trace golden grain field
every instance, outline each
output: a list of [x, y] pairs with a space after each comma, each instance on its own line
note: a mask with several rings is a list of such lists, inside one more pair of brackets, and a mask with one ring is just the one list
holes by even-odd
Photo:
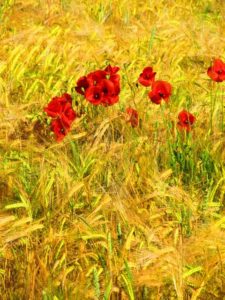
[[[0, 0], [0, 300], [175, 300], [225, 300], [225, 132], [223, 128], [223, 113], [225, 93], [225, 82], [215, 83], [207, 75], [207, 70], [215, 58], [225, 59], [225, 2], [221, 0], [95, 0]], [[109, 107], [93, 106], [75, 91], [76, 82], [82, 76], [94, 70], [104, 68], [109, 64], [120, 67], [121, 87], [118, 103]], [[56, 142], [50, 130], [48, 117], [43, 110], [52, 98], [67, 92], [72, 95], [74, 110], [81, 114], [73, 123], [70, 133], [60, 143]], [[173, 88], [168, 105], [156, 105], [149, 100], [147, 89], [137, 84], [138, 77], [145, 66], [152, 66], [158, 77], [170, 82]], [[184, 134], [176, 128], [177, 116], [182, 109], [188, 109], [197, 119], [190, 134]], [[140, 125], [133, 129], [126, 120], [125, 112], [127, 107], [134, 107], [139, 113]]]

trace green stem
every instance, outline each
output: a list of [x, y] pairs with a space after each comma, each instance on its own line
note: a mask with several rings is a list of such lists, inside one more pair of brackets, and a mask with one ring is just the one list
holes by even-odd
[[212, 135], [213, 127], [213, 83], [211, 80], [210, 85], [210, 104], [211, 108], [210, 121], [210, 132]]
[[170, 155], [171, 155], [173, 151], [172, 148], [172, 142], [170, 142], [171, 136], [173, 139], [169, 124], [169, 120], [166, 120], [165, 117], [165, 113], [164, 106], [161, 104], [160, 103], [161, 112], [163, 120], [163, 123], [166, 129], [166, 139], [168, 148]]
[[221, 128], [223, 134], [224, 128], [224, 111], [223, 96], [224, 96], [223, 93], [223, 88], [221, 88], [221, 106], [222, 104], [221, 110], [222, 108], [221, 115], [222, 113], [221, 120]]

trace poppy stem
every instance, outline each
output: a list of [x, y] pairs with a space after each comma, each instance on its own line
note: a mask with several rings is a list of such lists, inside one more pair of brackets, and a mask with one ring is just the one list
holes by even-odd
[[221, 86], [221, 106], [222, 104], [221, 110], [222, 108], [221, 115], [221, 128], [223, 134], [224, 128], [224, 123], [223, 125], [224, 121], [224, 107], [223, 98], [224, 96], [223, 89]]
[[220, 92], [219, 88], [218, 90], [218, 86], [216, 83], [216, 87], [214, 82], [212, 82], [211, 91], [211, 135], [213, 132], [213, 119], [215, 108], [216, 103], [218, 96]]
[[165, 110], [163, 105], [161, 104], [160, 103], [161, 112], [164, 126], [166, 130], [166, 139], [168, 147], [169, 152], [171, 153], [172, 149], [172, 142], [170, 142], [170, 137], [172, 137], [172, 134], [170, 128], [169, 123], [165, 117]]
[[210, 134], [212, 134], [213, 128], [213, 83], [214, 82], [210, 81], [210, 101], [211, 107], [210, 122]]

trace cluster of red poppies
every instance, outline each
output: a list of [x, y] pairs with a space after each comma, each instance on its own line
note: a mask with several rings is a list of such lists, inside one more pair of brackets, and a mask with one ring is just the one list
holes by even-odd
[[74, 120], [75, 120], [76, 116], [76, 112], [73, 110], [72, 105], [72, 99], [70, 95], [66, 93], [65, 93], [60, 97], [53, 97], [48, 106], [44, 108], [44, 110], [47, 114], [49, 116], [52, 118], [51, 124], [51, 128], [54, 133], [55, 133], [56, 139], [59, 143], [65, 137], [70, 130], [71, 125]]
[[[225, 81], [225, 63], [220, 59], [215, 59], [212, 65], [212, 66], [209, 67], [207, 71], [208, 76], [214, 81], [218, 83], [218, 82], [222, 82]], [[195, 121], [195, 117], [190, 113], [185, 110], [184, 110], [179, 113], [178, 118], [179, 120], [177, 124], [179, 129], [184, 129], [188, 132], [190, 132], [191, 128], [191, 127]]]
[[[79, 94], [84, 95], [87, 100], [94, 105], [98, 105], [109, 106], [114, 104], [118, 102], [119, 98], [120, 86], [120, 76], [116, 73], [119, 71], [119, 67], [112, 67], [109, 65], [103, 70], [98, 70], [90, 73], [86, 76], [81, 77], [77, 82], [76, 90]], [[53, 97], [48, 106], [43, 109], [52, 119], [51, 124], [51, 129], [54, 133], [57, 141], [60, 142], [67, 134], [70, 130], [72, 122], [74, 121], [77, 115], [72, 106], [72, 99], [70, 94], [66, 93], [59, 97]]]
[[146, 87], [151, 87], [151, 89], [148, 94], [149, 97], [152, 102], [156, 104], [161, 104], [162, 99], [163, 100], [168, 103], [169, 97], [170, 97], [172, 92], [172, 88], [171, 84], [165, 81], [159, 80], [155, 80], [156, 72], [153, 72], [153, 68], [151, 67], [146, 67], [142, 72], [140, 75], [138, 80], [140, 84], [141, 84]]
[[[167, 104], [168, 102], [172, 92], [172, 88], [171, 84], [165, 81], [159, 80], [155, 80], [156, 72], [154, 72], [152, 67], [146, 67], [142, 72], [139, 77], [138, 80], [140, 84], [146, 87], [151, 87], [151, 89], [148, 94], [149, 97], [152, 102], [156, 104], [160, 104], [163, 99]], [[192, 114], [185, 110], [183, 110], [179, 113], [178, 118], [177, 126], [178, 125], [179, 130], [185, 129], [188, 133], [191, 129], [191, 127], [195, 121], [195, 117]]]
[[[220, 59], [215, 59], [212, 65], [212, 66], [209, 67], [207, 71], [208, 76], [214, 81], [217, 82], [221, 82], [225, 81], [225, 63]], [[179, 129], [185, 129], [188, 133], [191, 129], [191, 127], [195, 121], [195, 117], [190, 113], [185, 110], [184, 110], [180, 112], [178, 116], [179, 121], [177, 124]]]
[[[120, 76], [117, 72], [121, 69], [117, 66], [113, 67], [109, 65], [103, 70], [97, 70], [79, 78], [76, 85], [75, 90], [86, 98], [86, 100], [95, 105], [110, 106], [118, 102], [120, 90]], [[61, 141], [66, 135], [70, 131], [71, 125], [77, 116], [72, 107], [72, 97], [66, 93], [59, 97], [54, 97], [44, 110], [52, 119], [51, 124], [51, 128], [55, 135], [57, 141]], [[156, 72], [153, 71], [153, 67], [149, 67], [144, 68], [138, 79], [138, 82], [145, 87], [151, 87], [151, 89], [148, 93], [149, 99], [154, 103], [158, 105], [164, 100], [167, 104], [172, 92], [172, 87], [170, 83], [162, 80], [155, 80]], [[216, 82], [221, 82], [225, 81], [225, 63], [220, 59], [215, 59], [213, 65], [208, 68], [207, 73], [212, 80]], [[190, 132], [196, 119], [191, 113], [183, 109], [178, 115], [178, 120], [177, 125], [178, 129]], [[139, 123], [139, 119], [138, 112], [129, 106], [126, 110], [126, 114], [128, 117], [127, 121], [131, 124], [132, 127], [137, 127]]]
[[114, 104], [118, 102], [119, 98], [120, 88], [120, 75], [116, 73], [119, 71], [120, 67], [112, 67], [109, 65], [103, 70], [97, 70], [88, 74], [87, 76], [82, 76], [77, 82], [76, 90], [79, 94], [84, 95], [87, 100], [94, 105], [98, 105], [109, 106]]

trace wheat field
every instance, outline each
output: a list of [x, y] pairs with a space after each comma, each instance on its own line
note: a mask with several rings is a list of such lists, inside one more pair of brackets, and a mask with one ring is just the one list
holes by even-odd
[[[0, 0], [0, 217], [0, 300], [40, 300], [83, 299], [92, 300], [225, 300], [225, 138], [223, 123], [223, 112], [225, 93], [224, 83], [214, 83], [207, 75], [207, 70], [215, 58], [225, 59], [225, 2], [221, 0], [96, 0]], [[109, 107], [93, 106], [75, 91], [76, 82], [82, 76], [97, 69], [105, 68], [109, 64], [120, 67], [121, 87], [118, 103]], [[59, 96], [64, 93], [72, 94], [74, 110], [81, 115], [73, 122], [71, 130], [62, 142], [56, 142], [49, 128], [49, 120], [43, 109], [54, 96]], [[136, 82], [145, 66], [152, 66], [158, 77], [170, 82], [173, 88], [168, 105], [156, 105], [148, 99], [148, 90]], [[189, 135], [177, 129], [177, 115], [182, 109], [186, 109], [195, 115], [196, 121]], [[134, 128], [126, 121], [126, 107], [133, 107], [139, 112], [140, 125]]]

